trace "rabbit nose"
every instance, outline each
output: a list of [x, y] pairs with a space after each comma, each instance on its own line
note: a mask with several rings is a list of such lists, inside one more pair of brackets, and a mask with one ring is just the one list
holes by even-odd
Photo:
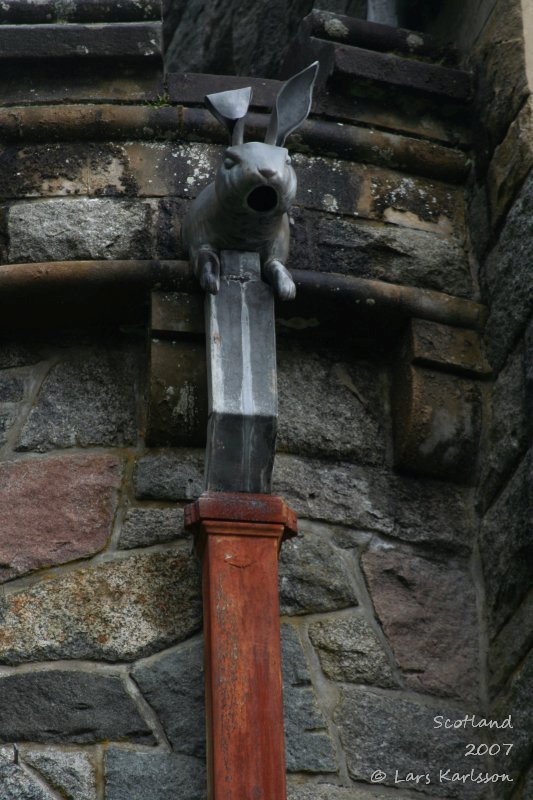
[[273, 177], [277, 174], [276, 171], [277, 170], [266, 168], [258, 170], [260, 171], [258, 172], [263, 176], [268, 179]]

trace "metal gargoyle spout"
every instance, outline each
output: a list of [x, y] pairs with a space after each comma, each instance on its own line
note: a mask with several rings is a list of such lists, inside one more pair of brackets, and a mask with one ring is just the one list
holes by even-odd
[[288, 135], [301, 125], [307, 117], [311, 108], [312, 92], [318, 69], [318, 61], [288, 80], [279, 91], [264, 142], [243, 142], [244, 122], [251, 101], [252, 91], [250, 87], [208, 95], [205, 99], [207, 107], [220, 122], [226, 126], [230, 135], [230, 144], [218, 169], [214, 182], [207, 186], [194, 201], [182, 227], [182, 238], [202, 288], [212, 294], [217, 294], [220, 286], [220, 250], [258, 252], [261, 263], [261, 276], [282, 300], [293, 299], [297, 290], [285, 265], [289, 250], [289, 223], [288, 212], [295, 198], [297, 183], [288, 150], [283, 146]]

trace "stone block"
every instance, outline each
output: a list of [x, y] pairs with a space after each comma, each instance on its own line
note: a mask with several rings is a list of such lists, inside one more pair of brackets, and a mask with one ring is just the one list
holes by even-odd
[[92, 455], [54, 457], [3, 463], [0, 467], [0, 516], [3, 521], [0, 549], [0, 582], [6, 581], [45, 566], [63, 563], [92, 555], [104, 547], [110, 535], [115, 510], [116, 494], [121, 478], [121, 463], [114, 455]]
[[492, 373], [482, 350], [479, 336], [476, 331], [464, 328], [460, 328], [421, 319], [411, 319], [408, 332], [404, 346], [404, 354], [413, 364], [441, 369], [447, 372], [471, 376], [488, 376]]
[[533, 523], [531, 512], [533, 505], [533, 449], [529, 449], [515, 472], [483, 519], [480, 530], [480, 544], [489, 617], [489, 631], [493, 636], [500, 629], [531, 587], [533, 578]]
[[396, 687], [398, 682], [394, 675], [388, 658], [376, 634], [362, 617], [355, 615], [347, 617], [334, 617], [311, 623], [309, 627], [309, 636], [313, 645], [317, 650], [322, 670], [329, 679], [344, 683], [370, 684], [388, 688]]
[[142, 554], [78, 570], [9, 595], [1, 599], [0, 662], [13, 664], [27, 661], [66, 659], [92, 659], [108, 661], [129, 661], [148, 655], [185, 639], [201, 627], [201, 603], [198, 565], [188, 547], [173, 552]]
[[149, 704], [155, 711], [175, 752], [200, 758], [205, 758], [205, 714], [204, 691], [203, 644], [201, 640], [184, 643], [179, 649], [147, 662], [136, 665], [132, 672], [132, 676]]
[[6, 340], [0, 349], [0, 369], [5, 369], [30, 365], [34, 364], [41, 360], [41, 357], [33, 345], [24, 342], [13, 340]]
[[151, 729], [140, 715], [121, 678], [92, 672], [57, 670], [32, 672], [0, 676], [0, 689], [3, 699], [0, 709], [0, 742], [27, 741], [49, 743], [87, 744], [105, 741], [129, 741], [141, 744], [154, 744], [154, 738]]
[[489, 168], [488, 179], [492, 224], [496, 227], [520, 190], [524, 180], [533, 167], [533, 96], [531, 94], [510, 126], [504, 139], [495, 151]]
[[152, 337], [150, 345], [150, 397], [147, 422], [146, 441], [151, 446], [205, 446], [207, 426], [207, 378], [205, 344], [201, 341], [177, 338], [166, 340]]
[[489, 409], [485, 427], [485, 434], [480, 455], [481, 472], [479, 484], [480, 505], [485, 510], [503, 482], [527, 447], [528, 431], [528, 407], [526, 393], [526, 355], [523, 343], [521, 341], [517, 348], [509, 357], [492, 388], [489, 400]]
[[[386, 794], [373, 792], [369, 794], [366, 789], [353, 787], [349, 788], [336, 785], [326, 784], [323, 779], [319, 784], [315, 783], [310, 784], [288, 783], [288, 800], [391, 800], [391, 794]], [[404, 800], [410, 800], [406, 796]]]
[[136, 389], [139, 383], [138, 352], [113, 347], [103, 347], [93, 351], [78, 349], [67, 352], [60, 362], [54, 366], [44, 381], [34, 405], [22, 430], [16, 448], [20, 451], [31, 451], [44, 452], [52, 449], [68, 447], [123, 446], [135, 444], [137, 437], [137, 424]]
[[0, 374], [0, 402], [17, 402], [23, 399], [24, 393], [24, 380], [17, 376], [6, 374]]
[[473, 482], [481, 427], [481, 394], [479, 386], [476, 382], [438, 371], [423, 368], [405, 362], [397, 367], [392, 392], [394, 435], [394, 458], [397, 467], [413, 474], [466, 483]]
[[367, 222], [313, 215], [310, 220], [315, 249], [321, 271], [349, 274], [360, 277], [431, 289], [463, 297], [470, 297], [472, 293], [472, 284], [465, 252], [459, 243], [448, 237], [443, 237], [427, 231]]
[[283, 625], [281, 632], [283, 686], [283, 696], [285, 720], [286, 763], [288, 772], [336, 772], [338, 767], [335, 752], [326, 726], [326, 722], [316, 703], [316, 698], [311, 685], [305, 657], [296, 630], [288, 625]]
[[37, 771], [45, 780], [51, 788], [69, 800], [97, 800], [97, 793], [96, 784], [97, 776], [96, 765], [88, 753], [80, 750], [76, 751], [67, 751], [55, 749], [38, 750], [22, 747], [20, 751], [22, 761]]
[[358, 604], [350, 562], [345, 553], [335, 548], [328, 537], [310, 530], [302, 522], [299, 536], [285, 542], [281, 551], [279, 563], [279, 585], [281, 613], [290, 615], [325, 612], [354, 606]]
[[530, 591], [491, 643], [489, 649], [488, 659], [490, 684], [493, 694], [499, 691], [509, 677], [524, 658], [533, 645], [533, 630], [530, 622], [533, 617], [533, 591]]
[[126, 200], [106, 198], [52, 199], [23, 203], [16, 203], [9, 209], [7, 224], [9, 240], [9, 261], [13, 263], [94, 259], [150, 259], [153, 255], [153, 225], [155, 206], [151, 201]]
[[207, 782], [204, 762], [186, 755], [157, 751], [151, 752], [122, 750], [117, 747], [109, 747], [105, 754], [105, 774], [106, 800], [145, 800], [149, 797], [153, 800], [167, 800], [170, 796], [189, 800], [205, 800]]
[[11, 800], [53, 800], [52, 796], [44, 787], [40, 785], [19, 765], [12, 763], [0, 763], [0, 785], [5, 798]]
[[[484, 788], [467, 779], [463, 782], [450, 780], [455, 772], [469, 776], [473, 767], [476, 774], [479, 768], [464, 756], [467, 742], [476, 741], [476, 731], [439, 727], [435, 717], [452, 721], [464, 719], [465, 711], [455, 706], [449, 707], [424, 706], [391, 694], [379, 695], [363, 688], [345, 687], [335, 715], [342, 744], [346, 753], [348, 772], [353, 779], [368, 782], [376, 769], [384, 773], [383, 786], [421, 791], [421, 796], [430, 791], [432, 796], [442, 796], [464, 800], [481, 799]], [[421, 776], [416, 783], [415, 775]]]
[[188, 501], [196, 499], [203, 492], [203, 450], [188, 450], [184, 450], [144, 456], [138, 461], [134, 476], [134, 482], [135, 494], [138, 499], [153, 500]]
[[141, 7], [136, 0], [120, 0], [110, 6], [106, 0], [77, 0], [73, 3], [66, 4], [61, 0], [12, 0], [0, 10], [0, 23], [29, 24], [72, 21], [81, 22], [133, 22], [143, 20], [158, 20], [161, 16], [161, 5], [160, 0], [144, 0]]
[[516, 116], [528, 92], [525, 57], [525, 46], [522, 19], [522, 6], [520, 0], [499, 0], [494, 6], [482, 33], [470, 54], [470, 61], [476, 65], [478, 74], [478, 103], [482, 113], [483, 120], [493, 146], [502, 140], [508, 127]]
[[213, 180], [218, 166], [223, 156], [223, 147], [202, 143], [156, 143], [136, 142], [123, 146], [127, 160], [129, 177], [134, 183], [140, 196], [158, 196], [165, 197], [169, 195], [185, 198], [194, 198], [209, 183]]
[[[205, 751], [203, 652], [202, 642], [197, 640], [185, 644], [172, 652], [149, 660], [136, 666], [132, 674], [147, 701], [156, 712], [175, 751], [189, 756], [204, 757]], [[290, 625], [283, 625], [281, 631], [287, 766], [290, 771], [328, 772], [336, 769], [333, 750], [324, 719], [317, 706], [304, 653], [296, 631]]]
[[461, 191], [450, 185], [417, 177], [406, 176], [396, 171], [344, 161], [295, 153], [292, 157], [298, 177], [297, 204], [307, 209], [369, 220], [379, 220], [403, 227], [428, 231], [462, 240], [464, 225], [464, 199]]
[[[512, 730], [506, 731], [506, 741], [514, 745], [507, 757], [500, 755], [496, 762], [499, 770], [510, 773], [514, 780], [515, 786], [521, 774], [531, 766], [531, 743], [533, 739], [533, 650], [531, 650], [518, 667], [513, 675], [509, 685], [504, 693], [494, 701], [491, 715], [498, 719], [504, 719], [510, 714], [512, 723]], [[512, 784], [504, 787], [501, 796], [503, 800], [511, 796], [516, 797], [511, 791], [515, 788]]]
[[405, 550], [387, 547], [368, 551], [362, 557], [363, 569], [377, 614], [408, 686], [416, 691], [445, 696], [472, 699], [478, 697], [477, 650], [478, 633], [475, 589], [465, 564], [431, 561]]
[[424, 543], [433, 548], [444, 546], [455, 550], [470, 551], [473, 532], [470, 520], [470, 491], [441, 481], [420, 480], [392, 475], [370, 467], [363, 468], [346, 462], [335, 463], [278, 454], [274, 469], [274, 492], [283, 497], [299, 516], [341, 524], [363, 531], [373, 531], [411, 542]]
[[385, 406], [387, 387], [386, 377], [382, 371], [362, 362], [348, 363], [332, 352], [316, 353], [295, 346], [290, 349], [280, 349], [277, 354], [278, 368], [279, 413], [277, 451], [340, 458], [368, 464], [383, 464], [388, 433], [388, 420]]
[[14, 424], [17, 418], [17, 409], [16, 405], [10, 403], [0, 404], [0, 443], [2, 444], [6, 442], [10, 431]]
[[168, 508], [164, 509], [154, 508], [129, 508], [122, 526], [118, 543], [119, 549], [130, 549], [150, 546], [171, 541], [177, 538], [184, 538], [188, 536], [183, 527], [183, 510], [179, 508]]
[[531, 242], [533, 238], [533, 171], [525, 182], [521, 193], [508, 214], [497, 245], [491, 252], [486, 261], [481, 277], [490, 311], [485, 331], [485, 338], [489, 360], [497, 372], [501, 369], [530, 316], [533, 303], [533, 272], [531, 268]]

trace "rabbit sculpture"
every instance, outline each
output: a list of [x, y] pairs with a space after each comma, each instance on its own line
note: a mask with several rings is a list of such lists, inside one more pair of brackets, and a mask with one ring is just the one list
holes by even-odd
[[216, 118], [227, 127], [230, 135], [230, 144], [218, 169], [214, 182], [205, 187], [194, 201], [182, 225], [182, 239], [202, 288], [213, 295], [219, 291], [220, 281], [219, 251], [226, 250], [256, 252], [260, 254], [262, 279], [271, 284], [279, 299], [288, 300], [295, 298], [296, 287], [285, 265], [289, 249], [289, 210], [295, 198], [297, 183], [288, 150], [283, 146], [288, 135], [304, 122], [310, 111], [313, 89], [319, 62], [314, 63], [284, 83], [279, 92], [269, 122], [265, 142], [243, 142], [244, 119], [250, 105], [252, 92], [250, 87], [205, 96], [206, 105]]

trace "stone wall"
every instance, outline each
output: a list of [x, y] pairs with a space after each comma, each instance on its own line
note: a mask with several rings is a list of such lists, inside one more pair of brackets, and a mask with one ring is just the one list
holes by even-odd
[[[485, 136], [477, 141], [477, 168], [469, 192], [470, 228], [483, 299], [490, 309], [484, 337], [495, 379], [486, 398], [486, 424], [481, 450], [481, 469], [477, 499], [481, 521], [478, 540], [482, 560], [487, 612], [486, 631], [489, 705], [494, 716], [511, 714], [516, 730], [513, 750], [495, 764], [522, 774], [518, 784], [493, 796], [525, 800], [532, 792], [531, 756], [532, 628], [532, 594], [533, 530], [531, 520], [532, 496], [532, 444], [531, 411], [533, 397], [531, 380], [533, 287], [530, 252], [533, 240], [533, 151], [531, 55], [533, 46], [531, 19], [533, 8], [530, 2], [489, 2], [463, 7], [463, 21], [459, 28], [459, 44], [465, 48], [465, 59], [477, 76], [479, 113], [485, 124]], [[449, 4], [439, 22], [441, 26], [452, 19], [453, 4]]]
[[[183, 525], [183, 507], [201, 493], [203, 448], [146, 446], [150, 377], [147, 343], [149, 289], [131, 312], [126, 284], [108, 300], [109, 283], [86, 294], [55, 284], [52, 315], [47, 294], [9, 287], [32, 261], [44, 280], [65, 261], [172, 260], [183, 257], [178, 229], [189, 200], [209, 181], [222, 152], [220, 132], [200, 115], [198, 91], [181, 76], [139, 78], [139, 73], [100, 73], [64, 88], [51, 69], [26, 85], [39, 86], [39, 105], [4, 78], [0, 225], [0, 285], [9, 291], [0, 353], [0, 695], [0, 795], [13, 800], [168, 800], [205, 800], [201, 611], [198, 565]], [[522, 367], [531, 339], [527, 293], [531, 184], [525, 183], [478, 276], [490, 310], [486, 342], [496, 378], [490, 383], [472, 331], [448, 321], [389, 315], [374, 300], [324, 319], [303, 309], [279, 309], [278, 354], [280, 416], [274, 487], [299, 515], [301, 534], [283, 547], [279, 566], [289, 800], [411, 800], [422, 797], [499, 800], [509, 788], [451, 780], [454, 771], [493, 770], [493, 760], [464, 758], [476, 730], [438, 727], [439, 721], [490, 712], [488, 686], [498, 720], [510, 712], [516, 720], [511, 789], [523, 771], [530, 745], [523, 699], [530, 683], [527, 590], [530, 584], [527, 518], [530, 432], [525, 411], [532, 376]], [[373, 97], [341, 116], [318, 106], [306, 130], [290, 144], [300, 184], [293, 220], [292, 268], [385, 282], [395, 292], [409, 286], [423, 301], [475, 304], [479, 291], [464, 208], [473, 191], [463, 185], [468, 146], [457, 126], [443, 124], [429, 107], [423, 122], [397, 110], [377, 108]], [[258, 89], [253, 125], [262, 130], [265, 110], [277, 86], [263, 83]], [[412, 435], [404, 462], [398, 465], [397, 430], [405, 425]], [[482, 459], [476, 462], [481, 397], [485, 402]], [[468, 460], [453, 447], [457, 429], [468, 443]], [[412, 408], [420, 409], [425, 425], [411, 427]], [[528, 776], [514, 799], [526, 800]], [[370, 783], [376, 769], [385, 774], [378, 786]]]

